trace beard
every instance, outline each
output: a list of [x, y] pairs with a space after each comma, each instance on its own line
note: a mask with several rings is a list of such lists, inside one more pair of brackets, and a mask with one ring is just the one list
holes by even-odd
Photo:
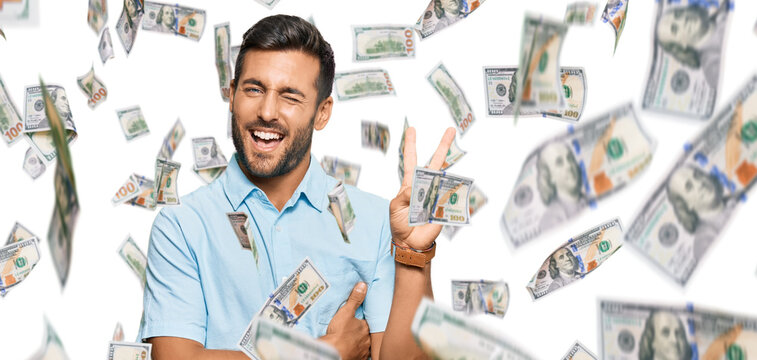
[[[309, 125], [294, 131], [293, 137], [288, 148], [283, 149], [284, 154], [277, 159], [271, 159], [268, 155], [258, 154], [249, 155], [248, 151], [247, 140], [243, 136], [243, 132], [250, 137], [249, 129], [256, 128], [275, 130], [285, 135], [284, 141], [290, 136], [289, 132], [276, 122], [268, 122], [258, 119], [241, 129], [238, 126], [236, 113], [232, 112], [232, 140], [238, 155], [238, 161], [242, 167], [251, 176], [261, 178], [271, 178], [280, 176], [289, 173], [303, 161], [311, 146], [314, 126], [315, 112], [309, 122]], [[275, 162], [274, 166], [270, 167], [266, 170], [265, 162]], [[283, 141], [279, 146], [284, 146]]]

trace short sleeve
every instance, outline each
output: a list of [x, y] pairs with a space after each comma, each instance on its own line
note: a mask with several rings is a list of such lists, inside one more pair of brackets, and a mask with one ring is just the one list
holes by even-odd
[[152, 227], [147, 257], [146, 280], [143, 302], [144, 312], [138, 340], [161, 336], [179, 337], [193, 340], [205, 345], [206, 335], [207, 312], [196, 261], [188, 246], [185, 236], [176, 217], [164, 209], [157, 216]]
[[384, 220], [380, 234], [380, 242], [376, 268], [374, 276], [369, 286], [364, 303], [364, 315], [369, 327], [371, 333], [383, 332], [387, 324], [393, 298], [395, 274], [395, 265], [394, 260], [390, 252], [391, 234], [387, 209], [385, 213]]

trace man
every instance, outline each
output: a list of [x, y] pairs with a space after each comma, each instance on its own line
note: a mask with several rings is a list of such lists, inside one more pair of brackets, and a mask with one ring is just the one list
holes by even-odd
[[[156, 218], [150, 238], [144, 300], [144, 321], [138, 338], [153, 343], [153, 360], [248, 359], [235, 348], [245, 328], [282, 280], [307, 256], [331, 285], [299, 321], [296, 328], [333, 345], [344, 359], [392, 359], [425, 358], [409, 331], [413, 315], [423, 295], [431, 297], [430, 260], [441, 225], [432, 224], [410, 228], [408, 218], [413, 169], [417, 163], [414, 128], [409, 128], [405, 137], [405, 177], [397, 197], [387, 206], [387, 201], [345, 185], [357, 218], [348, 243], [343, 242], [336, 222], [328, 210], [328, 194], [339, 181], [326, 175], [310, 153], [313, 130], [323, 130], [330, 117], [334, 99], [330, 96], [334, 75], [334, 56], [330, 46], [313, 25], [298, 17], [279, 15], [264, 18], [245, 33], [231, 84], [232, 137], [237, 150], [224, 174], [214, 182], [182, 198], [181, 206], [162, 209]], [[250, 251], [241, 248], [225, 213], [243, 210], [249, 217], [254, 241], [260, 254], [258, 265]], [[455, 135], [453, 128], [447, 130], [428, 167], [438, 170]], [[394, 244], [395, 263], [390, 252], [390, 240]]]
[[467, 9], [467, 1], [463, 0], [434, 0], [434, 14], [438, 20], [436, 25], [434, 31], [438, 31], [466, 17], [466, 13], [463, 10], [464, 5]]
[[653, 311], [647, 319], [639, 344], [639, 360], [688, 360], [692, 359], [692, 350], [688, 342], [685, 328], [682, 321], [674, 314], [666, 311]]
[[62, 87], [55, 87], [53, 91], [50, 94], [51, 99], [55, 105], [56, 108], [62, 120], [64, 120], [68, 126], [72, 126], [72, 115], [65, 91]]
[[173, 6], [167, 5], [162, 5], [157, 15], [156, 23], [159, 27], [157, 30], [168, 33], [175, 33], [174, 28], [176, 20]]

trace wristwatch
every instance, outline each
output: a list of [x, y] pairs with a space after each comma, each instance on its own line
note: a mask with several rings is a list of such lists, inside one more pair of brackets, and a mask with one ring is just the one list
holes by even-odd
[[427, 250], [419, 250], [399, 245], [392, 241], [392, 248], [394, 252], [394, 257], [395, 261], [406, 265], [422, 268], [424, 268], [426, 264], [430, 263], [431, 259], [435, 256], [435, 247], [436, 243], [435, 240]]

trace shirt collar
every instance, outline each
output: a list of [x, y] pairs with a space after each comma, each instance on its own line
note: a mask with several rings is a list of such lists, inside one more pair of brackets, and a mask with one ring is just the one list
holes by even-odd
[[[304, 177], [285, 206], [285, 208], [294, 204], [303, 195], [309, 204], [321, 213], [327, 202], [327, 194], [335, 184], [335, 179], [328, 177], [315, 157], [311, 154], [309, 167]], [[240, 207], [246, 198], [256, 191], [262, 194], [262, 190], [249, 180], [242, 171], [237, 160], [238, 155], [236, 152], [232, 157], [224, 174], [223, 185], [224, 190], [228, 199], [235, 211]]]

